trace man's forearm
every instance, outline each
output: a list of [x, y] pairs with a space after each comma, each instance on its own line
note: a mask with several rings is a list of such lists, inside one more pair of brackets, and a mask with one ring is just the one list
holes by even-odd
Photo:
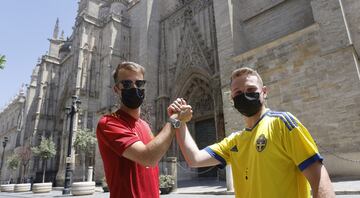
[[177, 133], [176, 134], [177, 141], [181, 150], [183, 154], [185, 159], [190, 166], [195, 166], [196, 158], [196, 153], [200, 152], [199, 151], [199, 149], [197, 145], [193, 139], [186, 125], [187, 124], [182, 124], [181, 128], [180, 126], [180, 131]]
[[335, 194], [333, 190], [332, 184], [327, 171], [323, 164], [318, 161], [308, 167], [304, 170], [303, 171], [304, 176], [306, 177], [310, 184], [312, 189], [312, 193], [314, 198], [335, 198]]
[[173, 138], [175, 134], [175, 129], [173, 128], [172, 127], [170, 123], [166, 123], [162, 130], [159, 133], [151, 142], [146, 145], [147, 152], [148, 156], [146, 157], [149, 162], [147, 162], [153, 166], [155, 166], [159, 162], [168, 149], [172, 142]]
[[[159, 133], [147, 146], [146, 144], [146, 148], [148, 151], [149, 157], [145, 157], [149, 159], [152, 165], [156, 165], [166, 152], [171, 144], [173, 138], [175, 134], [179, 129], [175, 129], [176, 126], [172, 126], [172, 124], [168, 123], [166, 123], [162, 130]], [[181, 109], [181, 111], [175, 114], [170, 115], [171, 120], [172, 119], [176, 119], [181, 122], [183, 123], [181, 124], [186, 126], [187, 125], [183, 122], [186, 122], [190, 120], [192, 116], [192, 111], [190, 106], [185, 107]]]
[[313, 196], [315, 198], [335, 198], [335, 194], [333, 190], [332, 184], [327, 171], [325, 167], [321, 165], [320, 181], [317, 189], [312, 192], [314, 193]]

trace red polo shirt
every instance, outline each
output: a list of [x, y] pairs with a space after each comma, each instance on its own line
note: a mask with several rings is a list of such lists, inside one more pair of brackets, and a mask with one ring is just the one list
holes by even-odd
[[159, 190], [158, 167], [145, 167], [122, 156], [123, 152], [130, 146], [137, 141], [142, 141], [145, 145], [152, 139], [151, 130], [148, 124], [141, 119], [135, 119], [128, 114], [121, 110], [119, 110], [111, 115], [104, 115], [99, 121], [96, 134], [97, 136], [99, 149], [103, 162], [106, 178], [110, 193], [110, 198], [159, 198]]

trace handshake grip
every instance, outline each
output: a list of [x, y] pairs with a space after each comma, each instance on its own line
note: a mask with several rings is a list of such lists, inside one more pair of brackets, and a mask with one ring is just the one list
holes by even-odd
[[171, 117], [180, 120], [180, 121], [185, 123], [191, 120], [193, 113], [192, 108], [189, 104], [188, 106], [186, 102], [183, 98], [178, 98], [171, 104], [170, 104], [167, 110], [169, 117]]
[[189, 105], [185, 105], [181, 107], [181, 111], [179, 112], [177, 112], [178, 118], [180, 121], [185, 123], [190, 121], [192, 118], [193, 114], [192, 107]]

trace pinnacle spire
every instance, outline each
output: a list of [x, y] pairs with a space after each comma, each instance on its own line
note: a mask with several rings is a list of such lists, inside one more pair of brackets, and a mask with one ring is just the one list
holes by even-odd
[[19, 91], [19, 95], [24, 95], [25, 91], [25, 85], [23, 82], [22, 84]]
[[58, 38], [59, 30], [59, 18], [57, 18], [56, 23], [54, 29], [53, 35], [53, 39], [57, 39]]
[[62, 30], [60, 38], [62, 40], [64, 40], [64, 30]]

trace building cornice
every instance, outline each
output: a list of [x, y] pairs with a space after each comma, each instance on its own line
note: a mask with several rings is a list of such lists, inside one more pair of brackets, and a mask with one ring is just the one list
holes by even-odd
[[60, 63], [60, 59], [59, 58], [47, 55], [44, 55], [43, 58], [44, 61], [59, 65]]

